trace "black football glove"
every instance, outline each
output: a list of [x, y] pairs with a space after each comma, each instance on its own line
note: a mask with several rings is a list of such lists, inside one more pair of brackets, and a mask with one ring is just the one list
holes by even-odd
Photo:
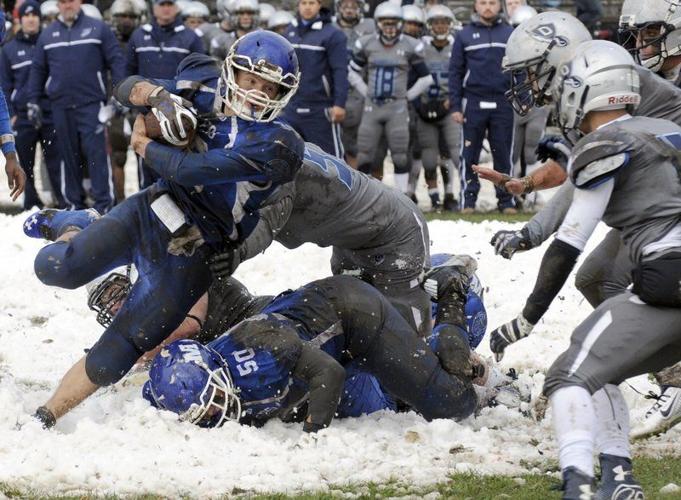
[[539, 161], [544, 162], [550, 159], [557, 162], [563, 166], [566, 166], [570, 153], [570, 147], [563, 138], [553, 135], [546, 135], [541, 138], [535, 152]]
[[56, 418], [52, 412], [45, 406], [42, 406], [38, 408], [33, 416], [42, 423], [44, 429], [48, 429], [52, 427], [56, 424]]
[[490, 243], [495, 249], [495, 254], [500, 255], [507, 259], [511, 259], [516, 252], [522, 252], [534, 248], [530, 239], [528, 230], [524, 227], [523, 229], [514, 231], [510, 230], [503, 230], [496, 232]]
[[170, 93], [162, 87], [157, 87], [149, 96], [147, 100], [149, 104], [152, 108], [152, 112], [159, 122], [163, 137], [167, 142], [175, 146], [186, 146], [192, 137], [192, 135], [197, 126], [197, 119], [195, 114], [191, 109], [192, 103], [179, 96]]
[[209, 267], [214, 279], [225, 279], [230, 277], [241, 263], [241, 254], [239, 246], [234, 246], [219, 254], [212, 256], [209, 262]]
[[521, 313], [519, 316], [509, 322], [498, 327], [491, 332], [490, 339], [490, 347], [495, 356], [496, 361], [499, 362], [503, 357], [505, 348], [509, 345], [516, 342], [521, 339], [527, 337], [531, 332], [534, 326], [526, 320]]

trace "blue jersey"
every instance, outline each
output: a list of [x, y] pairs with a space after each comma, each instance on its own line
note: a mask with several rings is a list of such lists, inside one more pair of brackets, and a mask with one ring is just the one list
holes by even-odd
[[213, 119], [203, 120], [198, 133], [201, 152], [188, 152], [154, 142], [146, 146], [146, 162], [163, 178], [157, 183], [160, 188], [169, 192], [191, 222], [199, 226], [205, 242], [219, 249], [225, 240], [239, 241], [248, 236], [257, 223], [259, 205], [281, 185], [292, 180], [301, 164], [304, 153], [304, 142], [294, 130], [280, 121], [265, 123], [248, 121], [235, 117], [220, 117], [215, 112], [215, 90], [220, 72], [216, 62], [208, 56], [196, 54], [188, 57], [181, 63], [175, 80], [155, 80], [169, 91], [183, 96], [193, 103], [200, 117]]

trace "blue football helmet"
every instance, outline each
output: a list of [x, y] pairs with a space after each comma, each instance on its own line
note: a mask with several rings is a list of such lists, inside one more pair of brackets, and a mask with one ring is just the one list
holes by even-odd
[[[486, 332], [487, 324], [487, 317], [483, 299], [484, 291], [479, 279], [474, 273], [471, 280], [464, 311], [466, 319], [466, 326], [469, 342], [471, 349], [475, 349], [480, 343]], [[448, 261], [456, 256], [451, 254], [441, 253], [431, 255], [431, 267], [437, 267], [447, 265]], [[433, 303], [431, 307], [432, 318], [436, 318], [437, 304]]]
[[218, 427], [228, 420], [238, 421], [241, 414], [241, 405], [227, 365], [217, 352], [193, 340], [178, 340], [163, 348], [154, 359], [149, 372], [150, 380], [145, 386], [144, 393], [146, 399], [151, 399], [152, 404], [162, 409], [177, 413], [182, 421], [188, 421], [202, 427]]
[[[218, 95], [222, 100], [223, 108], [228, 107], [240, 118], [251, 121], [266, 122], [274, 120], [282, 111], [297, 90], [300, 79], [300, 75], [298, 59], [294, 47], [283, 37], [273, 32], [260, 30], [246, 34], [237, 40], [232, 46], [223, 64], [217, 90]], [[255, 89], [245, 90], [238, 86], [236, 82], [237, 71], [245, 71], [258, 76], [279, 86], [279, 94], [273, 99], [263, 92]]]

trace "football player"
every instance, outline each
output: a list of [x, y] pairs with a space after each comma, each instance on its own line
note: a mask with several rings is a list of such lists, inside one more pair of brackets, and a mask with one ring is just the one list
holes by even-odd
[[[381, 136], [385, 134], [395, 168], [395, 182], [398, 189], [405, 194], [409, 191], [409, 166], [408, 156], [409, 134], [409, 119], [407, 101], [416, 98], [434, 82], [423, 60], [423, 42], [401, 35], [402, 23], [402, 15], [400, 7], [385, 1], [377, 7], [374, 16], [378, 34], [365, 36], [357, 40], [353, 54], [348, 79], [361, 95], [365, 96], [365, 105], [358, 136], [358, 167], [362, 172], [371, 173], [375, 147], [379, 142]], [[413, 68], [418, 80], [407, 90], [408, 71]], [[366, 82], [362, 74], [366, 68], [368, 75]]]
[[[450, 9], [443, 5], [435, 5], [428, 11], [426, 24], [430, 35], [423, 38], [425, 61], [434, 80], [433, 84], [413, 102], [418, 116], [416, 125], [418, 140], [422, 150], [422, 160], [431, 202], [434, 207], [439, 204], [439, 194], [437, 184], [437, 167], [439, 160], [439, 149], [440, 137], [443, 137], [455, 168], [459, 170], [459, 162], [462, 130], [460, 125], [449, 117], [448, 81], [448, 73], [453, 41], [454, 16]], [[454, 199], [452, 182], [445, 184], [445, 209], [453, 210], [458, 204]]]
[[290, 406], [296, 402], [288, 389], [294, 381], [307, 385], [308, 397], [304, 431], [314, 432], [329, 425], [335, 414], [345, 378], [344, 364], [353, 358], [359, 369], [375, 376], [389, 394], [406, 403], [429, 420], [436, 418], [466, 418], [476, 409], [477, 397], [471, 381], [479, 374], [477, 361], [471, 360], [469, 347], [462, 335], [464, 320], [463, 305], [470, 275], [462, 267], [433, 277], [437, 281], [439, 294], [449, 299], [439, 304], [435, 339], [430, 350], [384, 297], [374, 288], [350, 276], [337, 276], [313, 282], [297, 290], [281, 294], [258, 314], [242, 321], [205, 347], [199, 343], [186, 340], [171, 344], [155, 357], [150, 370], [150, 381], [145, 388], [145, 396], [158, 407], [178, 413], [183, 419], [202, 426], [217, 426], [228, 420], [257, 425], [280, 414], [290, 413]]
[[[581, 44], [570, 60], [557, 69], [553, 91], [557, 120], [564, 133], [580, 137], [571, 152], [569, 177], [576, 189], [568, 212], [543, 260], [533, 294], [553, 297], [559, 292], [599, 220], [620, 229], [622, 241], [633, 263], [633, 288], [603, 302], [573, 332], [569, 348], [554, 362], [547, 374], [543, 391], [550, 398], [563, 478], [564, 498], [585, 498], [594, 493], [593, 450], [598, 449], [603, 477], [596, 498], [643, 498], [643, 491], [633, 476], [628, 437], [629, 417], [626, 403], [617, 385], [628, 378], [663, 368], [681, 360], [681, 338], [678, 333], [681, 320], [681, 184], [678, 179], [681, 156], [681, 128], [670, 121], [629, 115], [640, 102], [639, 69], [625, 49], [611, 42], [594, 41]], [[504, 339], [498, 335], [491, 339], [492, 351], [501, 352], [498, 342]]]
[[[532, 105], [542, 106], [552, 101], [548, 91], [561, 63], [570, 59], [579, 44], [591, 39], [591, 35], [577, 19], [566, 13], [545, 12], [522, 24], [513, 32], [507, 50], [506, 67], [514, 73], [514, 87], [508, 92], [517, 111], [522, 114], [528, 112]], [[587, 257], [577, 273], [575, 285], [594, 307], [625, 290], [632, 282], [632, 262], [618, 230], [612, 229], [592, 253]], [[564, 184], [545, 207], [541, 210], [519, 231], [498, 231], [492, 241], [497, 253], [510, 259], [516, 251], [523, 251], [538, 246], [557, 230], [567, 213], [575, 188], [570, 182]], [[639, 77], [641, 101], [634, 115], [669, 119], [681, 126], [681, 91], [673, 84], [640, 65], [635, 68]], [[681, 420], [680, 368], [676, 368], [655, 375], [662, 386], [662, 393], [639, 432], [640, 436], [662, 432]], [[554, 297], [533, 293], [527, 301], [522, 313], [517, 318], [493, 331], [491, 337], [499, 340], [495, 345], [500, 354], [508, 344], [527, 336], [549, 306]], [[507, 181], [506, 188], [513, 184], [538, 189], [559, 184], [566, 178], [566, 171], [554, 159], [566, 162], [565, 148], [550, 137], [546, 137], [540, 146], [544, 159], [554, 158], [525, 179]], [[660, 0], [654, 10], [649, 4], [648, 10], [664, 18], [676, 12], [664, 0]], [[637, 2], [623, 5], [623, 14], [639, 7]], [[626, 26], [634, 24], [637, 17], [626, 14]]]
[[234, 31], [221, 33], [212, 38], [210, 44], [210, 54], [220, 60], [224, 60], [228, 53], [233, 43], [239, 38], [246, 34], [258, 29], [258, 22], [259, 8], [257, 0], [236, 0], [232, 11], [231, 12], [232, 24]]
[[[139, 116], [133, 131], [132, 146], [163, 177], [155, 185], [127, 199], [103, 218], [90, 211], [42, 211], [29, 217], [23, 227], [27, 235], [56, 241], [40, 250], [35, 262], [36, 275], [47, 285], [74, 289], [118, 266], [134, 263], [140, 277], [131, 288], [129, 296], [97, 343], [70, 369], [49, 401], [39, 408], [37, 416], [47, 427], [99, 388], [117, 382], [132, 367], [141, 354], [155, 347], [175, 329], [211, 283], [208, 258], [230, 243], [246, 237], [257, 223], [259, 203], [283, 184], [290, 181], [302, 162], [304, 143], [294, 131], [275, 119], [297, 88], [299, 75], [295, 49], [282, 37], [270, 32], [256, 32], [237, 41], [221, 68], [208, 56], [194, 54], [181, 63], [176, 80], [151, 82], [135, 76], [127, 78], [116, 90], [116, 95], [126, 106], [153, 106], [166, 138], [175, 144], [187, 144], [187, 119], [193, 116], [187, 107], [190, 103], [172, 92], [185, 93], [199, 114], [219, 113], [222, 117], [198, 132], [199, 143], [207, 150], [201, 153], [170, 147], [145, 137], [144, 120]], [[213, 87], [185, 87], [182, 82], [197, 80], [200, 76]]]

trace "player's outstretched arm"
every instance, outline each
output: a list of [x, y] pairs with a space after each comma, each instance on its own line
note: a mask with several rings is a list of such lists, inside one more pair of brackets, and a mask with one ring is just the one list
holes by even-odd
[[308, 432], [315, 432], [330, 425], [338, 405], [345, 380], [345, 370], [335, 359], [319, 348], [303, 343], [300, 357], [294, 369], [294, 375], [308, 383], [309, 389], [308, 415], [305, 420], [303, 431]]
[[37, 410], [35, 416], [42, 422], [44, 427], [48, 428], [53, 426], [59, 418], [68, 412], [83, 401], [97, 390], [99, 386], [92, 383], [87, 375], [85, 367], [86, 357], [84, 356], [67, 372], [61, 381], [55, 392], [47, 402]]

